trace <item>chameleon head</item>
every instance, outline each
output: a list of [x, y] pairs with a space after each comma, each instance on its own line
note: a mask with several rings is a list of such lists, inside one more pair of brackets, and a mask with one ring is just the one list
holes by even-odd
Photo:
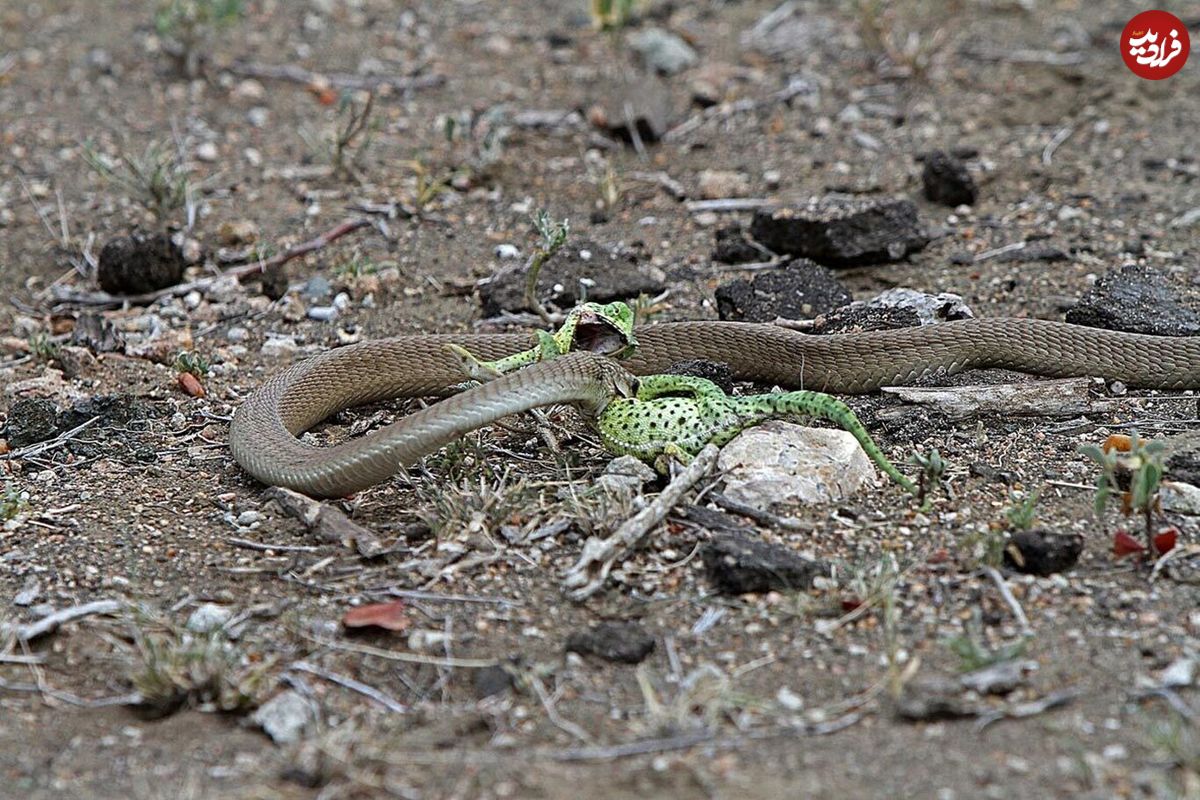
[[573, 351], [587, 351], [620, 359], [630, 357], [638, 345], [633, 332], [634, 322], [633, 310], [625, 303], [619, 301], [606, 304], [586, 303], [576, 307], [571, 314], [575, 316], [573, 334], [569, 349]]

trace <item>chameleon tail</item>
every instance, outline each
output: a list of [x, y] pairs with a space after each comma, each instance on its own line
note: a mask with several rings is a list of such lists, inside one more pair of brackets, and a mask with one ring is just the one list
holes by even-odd
[[795, 391], [787, 393], [764, 395], [754, 399], [767, 400], [775, 414], [782, 415], [820, 418], [833, 423], [852, 435], [858, 442], [868, 457], [887, 475], [907, 491], [914, 495], [918, 492], [912, 481], [901, 473], [887, 458], [873, 440], [867, 430], [854, 413], [846, 404], [826, 394], [810, 391]]

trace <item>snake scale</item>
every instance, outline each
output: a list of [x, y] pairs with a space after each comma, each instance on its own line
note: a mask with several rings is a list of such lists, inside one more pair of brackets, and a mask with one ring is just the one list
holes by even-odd
[[469, 431], [508, 415], [546, 404], [571, 402], [596, 410], [617, 392], [627, 392], [633, 376], [661, 373], [679, 361], [703, 359], [728, 363], [737, 379], [836, 393], [863, 393], [886, 385], [905, 384], [931, 373], [952, 373], [971, 368], [1000, 367], [1052, 377], [1097, 376], [1144, 388], [1200, 388], [1200, 337], [1163, 337], [1109, 331], [1044, 320], [995, 318], [957, 321], [909, 329], [815, 336], [769, 325], [711, 321], [664, 323], [637, 328], [638, 348], [631, 358], [619, 362], [582, 351], [534, 365], [455, 395], [370, 434], [330, 447], [312, 446], [295, 437], [342, 408], [393, 398], [443, 394], [463, 381], [463, 364], [445, 345], [456, 344], [485, 359], [498, 359], [535, 346], [533, 334], [416, 335], [369, 341], [332, 350], [280, 372], [251, 394], [233, 416], [230, 446], [237, 462], [259, 481], [324, 496], [347, 495], [389, 478], [394, 472]]

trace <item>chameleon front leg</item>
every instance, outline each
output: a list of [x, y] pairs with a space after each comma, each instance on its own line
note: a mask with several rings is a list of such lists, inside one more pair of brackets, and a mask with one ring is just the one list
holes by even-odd
[[446, 344], [447, 349], [461, 358], [463, 371], [469, 379], [482, 383], [490, 381], [516, 370], [554, 357], [560, 354], [557, 341], [553, 335], [544, 331], [536, 331], [538, 342], [534, 347], [503, 358], [490, 361], [481, 361], [467, 349], [455, 344]]

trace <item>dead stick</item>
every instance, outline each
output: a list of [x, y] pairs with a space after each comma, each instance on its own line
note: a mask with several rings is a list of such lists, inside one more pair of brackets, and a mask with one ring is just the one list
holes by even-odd
[[709, 443], [693, 460], [648, 506], [623, 523], [613, 535], [605, 539], [588, 538], [578, 561], [567, 573], [562, 585], [571, 599], [579, 601], [590, 597], [602, 588], [615, 561], [638, 545], [654, 526], [661, 522], [687, 491], [711, 470], [716, 462], [720, 449]]
[[324, 74], [310, 71], [294, 65], [273, 65], [250, 62], [237, 62], [227, 67], [230, 72], [241, 77], [282, 80], [310, 85], [326, 84], [340, 89], [361, 90], [374, 90], [383, 86], [399, 91], [405, 91], [435, 87], [445, 83], [445, 76], [435, 74], [406, 76], [363, 76], [339, 73]]

